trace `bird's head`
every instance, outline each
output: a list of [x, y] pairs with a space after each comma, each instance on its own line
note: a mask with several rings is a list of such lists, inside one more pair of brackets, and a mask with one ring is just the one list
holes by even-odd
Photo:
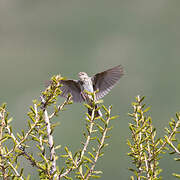
[[78, 75], [80, 80], [82, 81], [88, 78], [88, 77], [87, 73], [83, 72], [79, 72]]

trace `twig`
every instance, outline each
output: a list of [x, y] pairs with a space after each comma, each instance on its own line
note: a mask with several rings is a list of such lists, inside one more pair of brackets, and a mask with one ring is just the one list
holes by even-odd
[[[150, 163], [152, 159], [150, 158], [152, 157], [151, 152], [150, 143], [148, 139], [147, 141], [147, 149], [148, 157], [147, 159], [146, 154], [143, 154], [143, 144], [141, 143], [140, 146], [140, 154], [141, 158], [140, 161], [143, 161], [143, 155], [144, 157], [145, 165], [147, 174], [147, 178], [150, 178], [150, 174], [149, 171], [150, 173], [149, 167], [150, 169], [149, 164]], [[141, 114], [142, 126], [142, 128], [145, 122], [145, 119], [144, 114], [142, 109], [141, 100], [140, 96], [138, 94], [137, 99], [138, 104], [139, 102], [139, 106], [137, 108], [139, 108], [141, 109]], [[138, 114], [138, 109], [135, 108], [137, 107], [135, 106], [134, 105], [135, 115], [137, 124], [137, 128], [139, 126], [138, 124], [140, 120], [139, 121]], [[139, 141], [140, 143], [142, 138], [142, 133], [140, 130], [139, 137], [140, 139]], [[145, 128], [145, 136], [147, 137], [149, 136]], [[139, 173], [141, 173], [142, 169], [141, 165], [139, 168]], [[150, 130], [152, 133], [152, 126]], [[154, 142], [154, 139], [151, 140]], [[154, 173], [153, 169], [152, 172]]]
[[[18, 142], [16, 138], [15, 137], [16, 136], [12, 136], [14, 140], [14, 138], [15, 138], [17, 143], [14, 147], [14, 148], [9, 151], [6, 155], [7, 156], [14, 151], [17, 147], [20, 148], [21, 148], [21, 144], [26, 140], [29, 135], [37, 125], [39, 120], [40, 119], [36, 119], [36, 121], [35, 122], [25, 135], [22, 140]], [[10, 130], [9, 128], [8, 132], [9, 130], [10, 135], [13, 135], [11, 131]], [[6, 128], [8, 128], [7, 126]]]
[[[49, 119], [48, 113], [46, 109], [44, 109], [44, 115], [47, 131], [48, 140], [50, 151], [50, 159], [52, 163], [51, 170], [50, 174], [53, 174], [56, 170], [56, 160], [55, 153], [54, 142], [52, 134], [51, 125]], [[41, 95], [41, 100], [44, 105], [45, 101], [43, 97]], [[54, 179], [57, 175], [56, 173], [54, 176]]]
[[88, 135], [85, 143], [82, 151], [81, 154], [80, 161], [79, 159], [78, 164], [82, 159], [84, 155], [84, 154], [87, 150], [88, 145], [90, 141], [91, 135], [93, 130], [94, 122], [94, 117], [95, 109], [93, 109], [92, 112], [90, 123], [90, 127], [88, 132], [90, 133]]
[[[137, 110], [138, 112], [138, 108], [141, 108], [140, 104], [137, 108], [137, 106], [133, 106], [135, 115], [136, 127], [138, 128], [140, 126], [139, 123], [139, 118]], [[142, 158], [143, 146], [144, 145], [140, 144], [140, 155], [139, 153], [140, 157], [138, 164], [139, 163], [141, 162], [143, 157]], [[138, 168], [139, 171], [138, 172], [139, 176], [138, 174], [138, 180], [140, 180], [140, 175], [142, 171], [142, 169], [140, 165]], [[142, 133], [141, 130], [137, 136], [139, 135], [138, 142], [141, 142], [142, 137]], [[140, 97], [138, 94], [137, 98], [138, 104], [140, 101]]]
[[[5, 114], [5, 109], [2, 109], [0, 113], [1, 122], [0, 131], [0, 140], [3, 138], [3, 130], [5, 126], [5, 118], [4, 120], [5, 116], [4, 118]], [[2, 142], [0, 141], [0, 154], [2, 154]]]
[[[44, 151], [45, 149], [43, 145], [42, 138], [42, 134], [40, 134], [39, 139], [40, 142], [39, 143], [43, 156], [44, 154]], [[36, 119], [38, 119], [38, 113], [37, 106], [38, 105], [34, 104], [35, 116]], [[44, 157], [45, 157], [46, 156], [44, 156]]]
[[[85, 179], [86, 180], [88, 180], [92, 173], [95, 167], [97, 161], [99, 157], [101, 151], [104, 144], [105, 139], [107, 131], [108, 131], [108, 126], [110, 119], [110, 117], [108, 117], [108, 119], [106, 121], [106, 125], [103, 132], [100, 142], [100, 144], [97, 150], [94, 161]], [[109, 109], [109, 115], [111, 111], [111, 110], [110, 106]]]
[[[85, 141], [84, 146], [81, 152], [81, 154], [80, 158], [77, 163], [77, 168], [81, 162], [85, 152], [86, 152], [88, 145], [90, 141], [92, 131], [93, 131], [94, 122], [94, 118], [95, 108], [94, 110], [93, 108], [92, 113], [90, 121], [90, 124], [89, 133], [87, 137], [86, 142]], [[70, 173], [73, 169], [74, 168], [70, 168], [65, 171], [67, 172], [63, 172], [65, 173], [59, 175], [59, 179], [65, 176]], [[81, 174], [82, 179], [83, 178], [83, 174]]]
[[25, 179], [21, 176], [20, 175], [14, 166], [9, 162], [7, 162], [13, 170], [15, 172], [16, 176], [22, 180], [23, 180]]
[[67, 105], [71, 99], [71, 96], [68, 96], [64, 102], [62, 103], [64, 104], [58, 105], [57, 110], [58, 111], [54, 111], [49, 117], [49, 119], [52, 119], [56, 114], [57, 116], [57, 113], [63, 109], [65, 105]]
[[[171, 142], [171, 140], [173, 137], [173, 136], [177, 130], [177, 129], [180, 125], [180, 116], [178, 116], [178, 121], [177, 121], [175, 126], [173, 130], [167, 138], [167, 141], [164, 141], [164, 142], [161, 146], [157, 151], [158, 154], [165, 146], [166, 146], [167, 142]], [[179, 150], [178, 153], [179, 155]]]
[[[5, 109], [1, 109], [0, 116], [1, 120], [0, 133], [0, 140], [3, 138], [3, 130], [5, 126]], [[9, 179], [7, 177], [5, 165], [3, 164], [2, 163], [2, 150], [3, 146], [2, 148], [2, 142], [0, 141], [0, 154], [1, 154], [0, 158], [0, 162], [1, 166], [0, 166], [2, 171], [3, 179], [5, 180]]]
[[169, 142], [174, 150], [175, 150], [178, 155], [180, 155], [180, 151], [176, 148], [172, 142]]

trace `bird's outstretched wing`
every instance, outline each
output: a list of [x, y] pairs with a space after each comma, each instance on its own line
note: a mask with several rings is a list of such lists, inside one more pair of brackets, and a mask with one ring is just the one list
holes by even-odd
[[68, 97], [69, 92], [72, 96], [74, 102], [83, 102], [84, 100], [83, 96], [82, 98], [81, 89], [79, 83], [77, 80], [61, 80], [60, 83], [61, 84], [64, 86], [60, 87], [60, 90], [63, 92], [59, 95], [63, 97]]
[[99, 90], [99, 92], [97, 92], [96, 97], [97, 100], [102, 98], [103, 97], [107, 94], [109, 93], [109, 92], [114, 86], [122, 76], [123, 74], [123, 69], [121, 65], [119, 65], [115, 67], [107, 70], [103, 72], [95, 74], [92, 78], [94, 91], [95, 90]]

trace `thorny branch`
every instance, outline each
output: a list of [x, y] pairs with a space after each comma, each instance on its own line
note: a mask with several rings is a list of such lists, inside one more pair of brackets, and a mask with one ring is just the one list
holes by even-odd
[[[90, 122], [90, 126], [88, 135], [85, 143], [82, 144], [84, 144], [83, 148], [81, 152], [81, 155], [78, 162], [73, 164], [76, 166], [74, 167], [78, 168], [78, 167], [81, 162], [85, 152], [86, 152], [88, 145], [90, 141], [91, 135], [93, 129], [94, 123], [94, 116], [95, 108], [94, 110], [93, 108], [91, 117]], [[73, 169], [74, 168], [70, 168], [65, 171], [67, 172], [63, 172], [65, 173], [59, 175], [59, 179], [65, 176], [70, 173]], [[83, 175], [83, 174], [81, 174], [81, 175], [84, 180]]]
[[[55, 155], [54, 142], [52, 134], [51, 125], [50, 123], [48, 114], [46, 109], [44, 109], [44, 114], [45, 120], [47, 131], [48, 140], [50, 152], [50, 160], [52, 163], [51, 170], [51, 174], [53, 174], [56, 170], [56, 160]], [[45, 101], [43, 97], [41, 95], [41, 99], [42, 103], [45, 103]], [[56, 177], [56, 174], [53, 176]]]
[[106, 122], [106, 125], [103, 131], [103, 132], [100, 142], [99, 146], [96, 153], [94, 161], [89, 171], [89, 172], [86, 177], [85, 180], [88, 180], [94, 169], [97, 161], [100, 155], [102, 148], [104, 144], [105, 138], [108, 130], [108, 126], [110, 119], [111, 106], [110, 108], [109, 106], [109, 116]]
[[[111, 108], [109, 108], [109, 115], [106, 115], [106, 120], [102, 118], [104, 122], [104, 126], [103, 131], [94, 129], [94, 125], [98, 126], [97, 125], [95, 114], [95, 103], [92, 108], [92, 114], [86, 119], [88, 123], [87, 131], [85, 134], [86, 139], [81, 150], [78, 151], [75, 159], [71, 158], [72, 167], [69, 166], [68, 163], [64, 173], [60, 173], [58, 168], [56, 166], [56, 159], [55, 146], [53, 135], [53, 129], [56, 125], [49, 121], [54, 117], [57, 116], [59, 112], [64, 108], [64, 106], [71, 103], [71, 96], [68, 96], [64, 102], [60, 105], [56, 106], [53, 112], [49, 116], [48, 111], [48, 107], [49, 107], [57, 102], [57, 97], [60, 93], [60, 79], [63, 79], [59, 76], [56, 76], [52, 81], [51, 85], [44, 91], [40, 97], [41, 101], [37, 100], [33, 101], [34, 107], [30, 107], [31, 111], [28, 112], [28, 117], [30, 118], [28, 121], [28, 129], [25, 133], [23, 129], [21, 134], [17, 133], [17, 137], [13, 134], [12, 127], [7, 123], [11, 121], [5, 122], [2, 111], [0, 115], [1, 120], [0, 133], [0, 160], [6, 160], [6, 167], [1, 163], [0, 164], [1, 172], [1, 176], [3, 175], [4, 180], [8, 180], [10, 176], [18, 178], [21, 180], [24, 180], [23, 170], [17, 164], [17, 160], [19, 156], [23, 156], [30, 162], [32, 166], [38, 169], [40, 178], [47, 178], [51, 180], [58, 180], [62, 178], [68, 178], [67, 176], [70, 172], [75, 170], [80, 175], [82, 180], [87, 180], [94, 175], [101, 171], [95, 171], [95, 166], [98, 159], [103, 153], [100, 151], [108, 144], [104, 144], [105, 138], [107, 138], [106, 134], [109, 129], [108, 126], [110, 119], [110, 112]], [[91, 153], [86, 151], [90, 145], [90, 141], [97, 138], [98, 144], [95, 150], [94, 160], [90, 159], [91, 163], [89, 171], [84, 174], [80, 169], [83, 164], [83, 169], [87, 168], [88, 164], [88, 160], [86, 154]], [[40, 158], [40, 160], [36, 160], [35, 156], [32, 155], [25, 150], [29, 147], [27, 142], [35, 142], [38, 144], [35, 144], [40, 151], [38, 155]], [[10, 151], [7, 147], [2, 153], [2, 141], [4, 137], [13, 141], [13, 146], [11, 146]], [[92, 137], [92, 132], [98, 132], [97, 137]], [[5, 129], [6, 133], [3, 138], [3, 129]], [[49, 147], [49, 155], [45, 154]], [[6, 168], [8, 166], [9, 173], [6, 173]]]

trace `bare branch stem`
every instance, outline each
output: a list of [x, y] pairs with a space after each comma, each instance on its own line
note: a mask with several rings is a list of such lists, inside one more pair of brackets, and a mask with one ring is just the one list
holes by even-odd
[[[56, 160], [55, 153], [54, 142], [52, 134], [51, 125], [49, 118], [48, 113], [46, 109], [44, 109], [44, 117], [46, 125], [47, 131], [48, 140], [50, 152], [50, 159], [52, 163], [51, 170], [50, 174], [53, 174], [56, 170]], [[43, 97], [41, 96], [42, 103], [46, 102], [45, 101]], [[57, 175], [56, 173], [54, 176], [54, 179]]]
[[[108, 126], [110, 119], [110, 118], [109, 116], [108, 118], [106, 121], [106, 125], [103, 132], [100, 142], [99, 146], [96, 153], [94, 161], [85, 179], [86, 180], [88, 180], [94, 169], [97, 161], [101, 152], [102, 147], [103, 147], [107, 131], [108, 131]], [[111, 108], [109, 107], [109, 115], [110, 117]]]

